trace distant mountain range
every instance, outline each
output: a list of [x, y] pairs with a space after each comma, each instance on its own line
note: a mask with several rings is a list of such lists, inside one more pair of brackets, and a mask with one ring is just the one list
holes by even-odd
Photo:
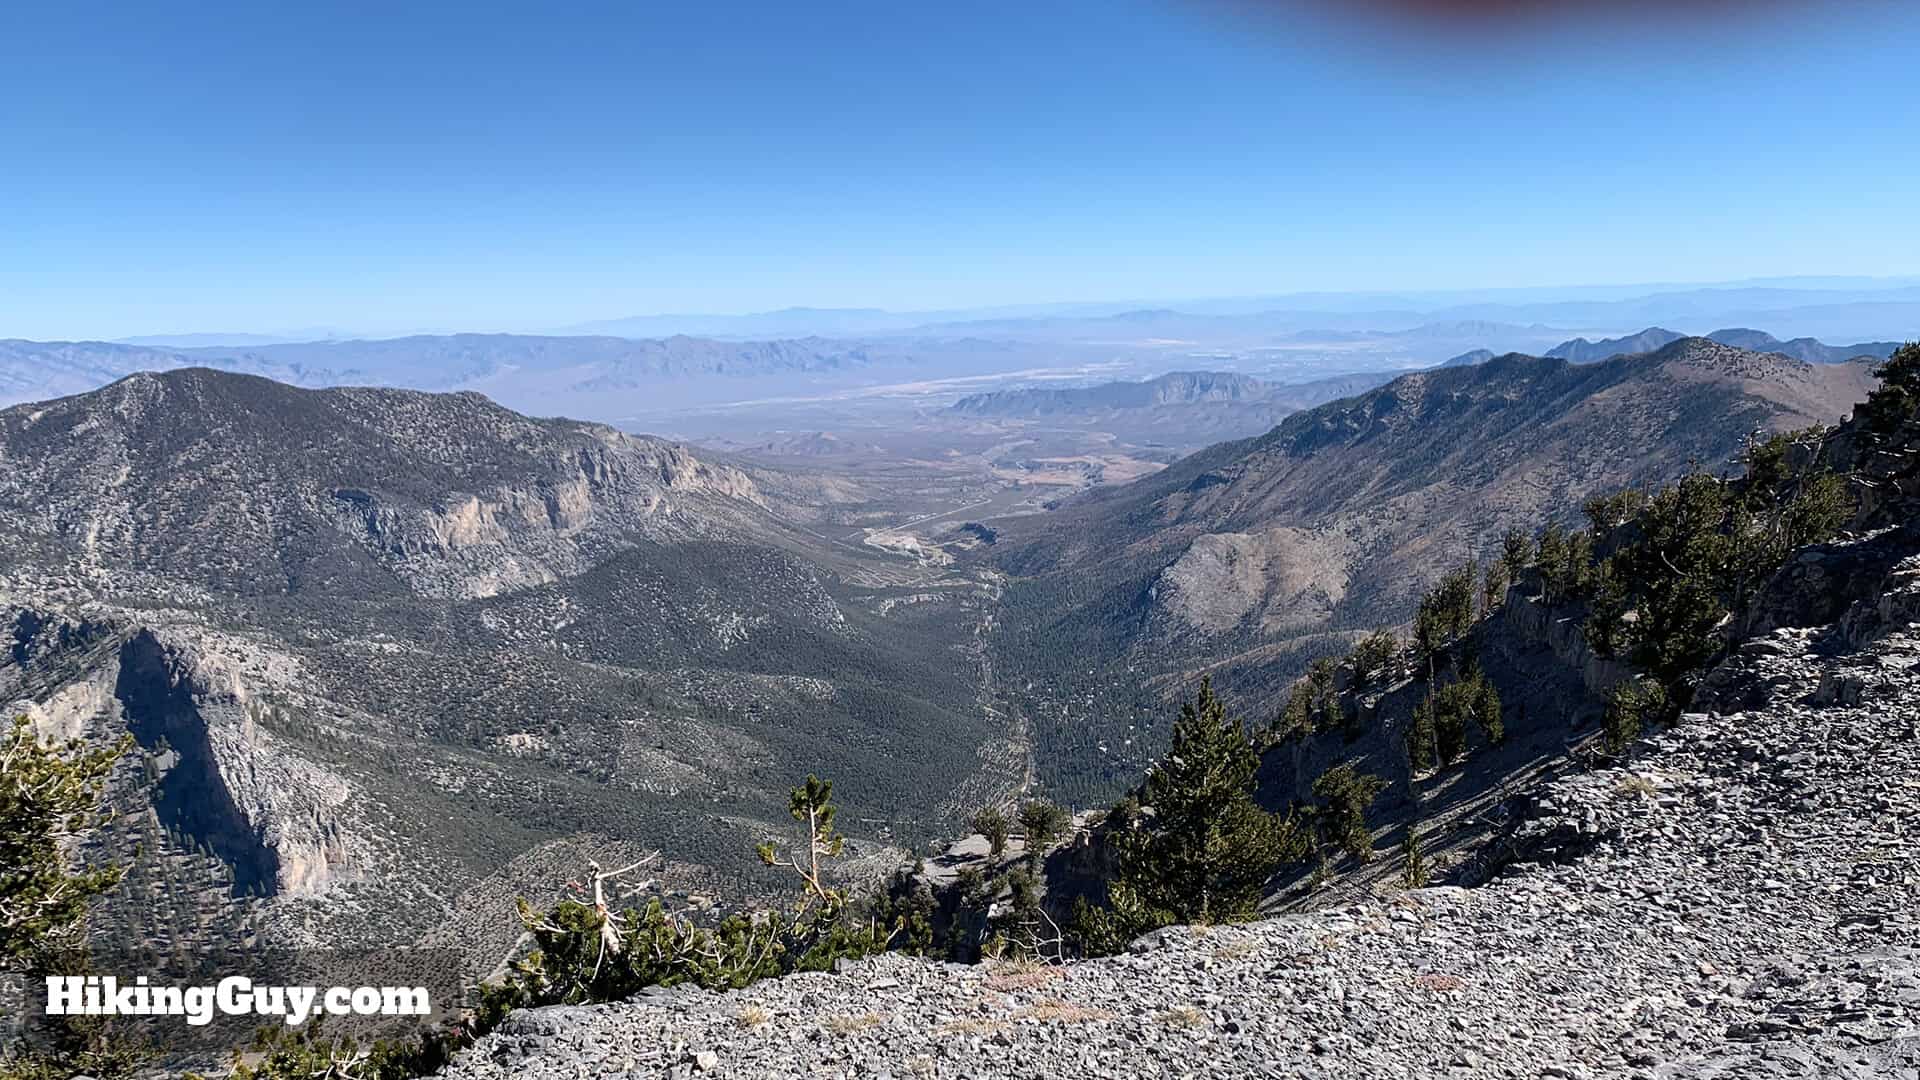
[[[1031, 366], [1037, 357], [1005, 343], [965, 339], [948, 342], [870, 342], [812, 338], [753, 341], [726, 341], [682, 336], [657, 339], [460, 334], [389, 339], [169, 348], [101, 342], [41, 342], [0, 339], [0, 405], [87, 392], [135, 372], [200, 367], [261, 376], [307, 388], [347, 385], [383, 386], [445, 391], [471, 388], [524, 411], [612, 419], [639, 407], [668, 405], [681, 397], [723, 398], [866, 380], [870, 371], [904, 379]], [[754, 390], [742, 390], [743, 380], [758, 380]]]
[[955, 418], [1019, 422], [1096, 429], [1134, 440], [1145, 440], [1187, 449], [1265, 431], [1293, 412], [1370, 389], [1394, 377], [1394, 372], [1356, 373], [1288, 385], [1231, 372], [1190, 371], [1176, 372], [1141, 381], [1116, 381], [1081, 387], [1027, 387], [969, 395], [944, 411]]
[[1205, 372], [1175, 372], [1144, 381], [1114, 381], [1086, 387], [1060, 388], [1023, 388], [968, 395], [953, 405], [949, 411], [961, 415], [1023, 418], [1149, 408], [1172, 404], [1266, 401], [1273, 399], [1278, 384], [1235, 373]]
[[[1586, 328], [1671, 325], [1695, 334], [1714, 326], [1763, 325], [1798, 336], [1911, 335], [1920, 324], [1920, 281], [1912, 278], [1800, 277], [1704, 284], [1651, 283], [1636, 285], [1340, 293], [1324, 292], [1159, 301], [1054, 303], [943, 310], [892, 311], [870, 308], [796, 308], [740, 315], [649, 315], [579, 324], [559, 332], [651, 337], [679, 334], [725, 338], [830, 336], [946, 337], [958, 333], [1050, 340], [1093, 339], [1141, 332], [1199, 338], [1301, 335], [1315, 339], [1337, 332], [1405, 332], [1424, 326], [1480, 322], [1518, 329], [1539, 326]], [[1497, 352], [1544, 347], [1543, 341], [1480, 341]]]
[[1142, 381], [1115, 381], [1082, 387], [1009, 389], [965, 396], [947, 411], [958, 415], [1009, 418], [1036, 418], [1060, 416], [1096, 416], [1114, 412], [1196, 404], [1269, 403], [1290, 410], [1307, 408], [1369, 389], [1395, 377], [1396, 372], [1361, 372], [1296, 383], [1273, 382], [1233, 372], [1195, 371], [1171, 373]]
[[[1707, 333], [1704, 338], [1723, 344], [1754, 351], [1779, 354], [1810, 363], [1838, 363], [1864, 356], [1879, 359], [1886, 359], [1901, 343], [1890, 341], [1864, 342], [1852, 345], [1834, 346], [1806, 337], [1783, 341], [1763, 331], [1746, 328], [1728, 328]], [[1582, 337], [1568, 340], [1545, 352], [1545, 356], [1580, 363], [1594, 363], [1617, 356], [1652, 352], [1687, 336], [1659, 327], [1651, 327], [1635, 335], [1594, 341]], [[1483, 363], [1496, 355], [1491, 350], [1479, 349], [1451, 358], [1442, 367], [1455, 367]]]
[[[522, 412], [655, 424], [688, 408], [828, 398], [900, 385], [924, 395], [1035, 372], [1066, 374], [1114, 366], [1147, 372], [1219, 366], [1286, 375], [1273, 381], [1294, 382], [1336, 371], [1401, 370], [1439, 363], [1460, 365], [1515, 351], [1588, 361], [1661, 347], [1710, 316], [1747, 312], [1762, 302], [1781, 305], [1781, 321], [1717, 321], [1708, 325], [1799, 327], [1794, 305], [1824, 300], [1823, 311], [1863, 295], [1889, 313], [1908, 303], [1912, 314], [1841, 322], [1856, 327], [1898, 326], [1900, 335], [1920, 326], [1920, 286], [1861, 291], [1837, 288], [1750, 288], [1663, 293], [1651, 298], [1563, 300], [1553, 305], [1623, 305], [1609, 314], [1570, 307], [1550, 322], [1526, 317], [1551, 313], [1530, 301], [1502, 306], [1460, 305], [1433, 311], [1363, 305], [1329, 296], [1270, 299], [1322, 306], [1261, 309], [1259, 300], [1196, 303], [1197, 311], [1106, 304], [1046, 305], [967, 312], [892, 313], [870, 309], [791, 309], [762, 316], [714, 317], [711, 335], [664, 334], [685, 319], [625, 320], [620, 335], [565, 336], [473, 333], [297, 342], [259, 340], [240, 335], [178, 335], [124, 342], [0, 340], [0, 405], [85, 392], [137, 371], [199, 366], [263, 376], [298, 386], [367, 385], [482, 392]], [[1888, 353], [1893, 338], [1827, 346], [1834, 337], [1796, 336], [1785, 340], [1755, 329], [1719, 329], [1710, 339], [1821, 362]], [[1622, 313], [1645, 310], [1681, 315], [1630, 337], [1578, 336], [1557, 327], [1617, 326]], [[915, 322], [922, 316], [956, 316], [950, 321]]]

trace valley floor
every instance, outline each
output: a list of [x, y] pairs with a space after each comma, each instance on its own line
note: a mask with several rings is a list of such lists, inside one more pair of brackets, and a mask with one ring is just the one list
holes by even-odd
[[617, 1005], [518, 1013], [444, 1073], [451, 1080], [629, 1075], [673, 1077], [1486, 1077], [1720, 1080], [1785, 1077], [1920, 1079], [1920, 627], [1909, 625], [1860, 651], [1831, 656], [1819, 632], [1785, 630], [1751, 644], [1732, 663], [1765, 700], [1742, 711], [1700, 714], [1653, 738], [1626, 766], [1566, 777], [1537, 792], [1513, 837], [1526, 861], [1484, 887], [1411, 890], [1388, 901], [1237, 926], [1168, 929], [1142, 939], [1126, 956], [1061, 966], [954, 966], [889, 955], [828, 975], [801, 975], [722, 995], [687, 989], [645, 994]]

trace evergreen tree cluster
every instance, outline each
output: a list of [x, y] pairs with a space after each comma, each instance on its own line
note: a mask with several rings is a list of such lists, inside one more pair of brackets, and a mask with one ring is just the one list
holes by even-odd
[[735, 911], [710, 917], [668, 909], [654, 896], [637, 906], [606, 895], [632, 867], [604, 874], [596, 870], [591, 894], [540, 910], [521, 899], [517, 908], [533, 945], [500, 980], [482, 985], [478, 1007], [458, 1026], [412, 1039], [359, 1042], [351, 1037], [331, 1037], [320, 1027], [264, 1031], [250, 1053], [236, 1056], [233, 1080], [299, 1080], [319, 1076], [353, 1077], [357, 1080], [402, 1080], [435, 1072], [458, 1050], [497, 1026], [513, 1009], [622, 1000], [647, 987], [690, 984], [712, 989], [731, 989], [794, 972], [831, 970], [836, 961], [890, 949], [920, 951], [932, 941], [933, 897], [897, 878], [892, 887], [857, 903], [828, 880], [827, 861], [841, 854], [845, 841], [836, 828], [831, 782], [810, 778], [790, 793], [790, 813], [804, 827], [804, 841], [790, 851], [771, 841], [757, 848], [763, 862], [790, 871], [798, 885], [797, 894], [787, 907]]
[[1881, 382], [1860, 411], [1869, 431], [1876, 436], [1883, 437], [1920, 416], [1920, 342], [1909, 342], [1894, 351], [1886, 362], [1876, 367], [1874, 374]]
[[1472, 627], [1477, 617], [1476, 601], [1480, 595], [1478, 570], [1474, 563], [1469, 562], [1445, 574], [1438, 584], [1423, 596], [1416, 611], [1413, 643], [1418, 664], [1429, 669], [1447, 646], [1464, 637]]
[[1589, 612], [1582, 627], [1589, 643], [1600, 655], [1626, 658], [1659, 681], [1671, 710], [1683, 707], [1691, 695], [1690, 678], [1724, 651], [1724, 627], [1796, 549], [1830, 537], [1852, 512], [1842, 479], [1828, 472], [1809, 469], [1797, 473], [1786, 465], [1793, 436], [1777, 435], [1751, 445], [1743, 458], [1747, 475], [1732, 481], [1697, 472], [1653, 493], [1619, 502], [1614, 513], [1593, 513], [1596, 532], [1606, 523], [1613, 552], [1587, 570]]
[[1109, 816], [1110, 840], [1116, 851], [1116, 872], [1107, 885], [1107, 903], [1099, 908], [1083, 902], [1076, 906], [1073, 929], [1081, 949], [1095, 955], [1119, 950], [1134, 937], [1162, 925], [1235, 921], [1253, 914], [1273, 873], [1306, 855], [1306, 842], [1292, 816], [1265, 811], [1252, 798], [1259, 756], [1248, 730], [1229, 714], [1206, 680], [1194, 701], [1181, 706], [1167, 754], [1148, 773], [1136, 798], [1122, 802]]
[[1369, 861], [1372, 851], [1372, 836], [1366, 822], [1366, 812], [1386, 786], [1386, 781], [1379, 777], [1359, 772], [1351, 763], [1342, 763], [1327, 770], [1313, 784], [1313, 793], [1320, 801], [1314, 812], [1315, 830], [1321, 853], [1335, 849], [1360, 862]]
[[1320, 732], [1351, 727], [1348, 715], [1340, 700], [1337, 685], [1338, 664], [1332, 658], [1322, 657], [1311, 662], [1303, 678], [1294, 684], [1279, 718], [1274, 722], [1270, 735], [1274, 741], [1307, 737]]
[[[104, 748], [89, 748], [78, 742], [50, 744], [38, 738], [26, 716], [14, 718], [0, 734], [0, 977], [30, 982], [46, 975], [85, 974], [89, 904], [121, 882], [127, 867], [115, 865], [73, 866], [67, 843], [110, 820], [100, 805], [107, 778], [133, 740], [129, 737]], [[142, 1061], [140, 1050], [118, 1039], [101, 1020], [76, 1016], [50, 1031], [47, 1042], [31, 1047], [0, 1044], [0, 1080], [58, 1080], [83, 1074], [109, 1080], [132, 1075]], [[9, 1026], [0, 1013], [0, 1031]]]
[[1408, 737], [1409, 760], [1414, 772], [1421, 772], [1449, 765], [1467, 756], [1469, 729], [1478, 729], [1489, 746], [1504, 742], [1505, 734], [1501, 702], [1497, 690], [1478, 667], [1470, 664], [1461, 676], [1441, 686], [1415, 706]]

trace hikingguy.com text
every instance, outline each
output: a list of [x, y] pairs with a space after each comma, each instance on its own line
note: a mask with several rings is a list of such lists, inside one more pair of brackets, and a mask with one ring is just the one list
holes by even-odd
[[116, 976], [48, 976], [46, 982], [46, 1016], [179, 1016], [198, 1028], [221, 1016], [280, 1017], [287, 1026], [297, 1026], [319, 1016], [428, 1016], [433, 1011], [427, 987], [363, 986], [259, 985], [244, 976], [229, 976], [214, 984], [186, 986], [150, 985], [146, 975], [124, 984]]

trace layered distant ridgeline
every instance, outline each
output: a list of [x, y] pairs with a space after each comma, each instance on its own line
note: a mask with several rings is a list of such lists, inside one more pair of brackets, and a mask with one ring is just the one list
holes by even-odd
[[1061, 789], [1089, 798], [1132, 780], [1158, 744], [1152, 727], [1164, 720], [1163, 698], [1186, 692], [1197, 673], [1208, 672], [1255, 718], [1277, 705], [1277, 694], [1313, 656], [1344, 651], [1352, 633], [1404, 620], [1421, 591], [1451, 564], [1494, 551], [1503, 529], [1575, 516], [1585, 496], [1672, 478], [1696, 462], [1712, 469], [1732, 458], [1752, 432], [1836, 422], [1864, 397], [1872, 382], [1869, 363], [1817, 365], [1686, 338], [1656, 352], [1586, 365], [1510, 354], [1478, 365], [1409, 374], [1373, 391], [1292, 416], [1264, 436], [1210, 448], [1132, 485], [1093, 491], [1051, 515], [995, 521], [998, 541], [987, 557], [1011, 578], [995, 652], [1004, 671], [1036, 680], [1029, 700], [1040, 774]]
[[774, 514], [747, 473], [669, 443], [574, 421], [528, 419], [474, 395], [370, 389], [304, 390], [250, 376], [194, 369], [132, 376], [94, 393], [0, 411], [0, 704], [18, 701], [46, 732], [138, 738], [115, 788], [125, 815], [113, 843], [143, 849], [130, 886], [115, 895], [113, 925], [158, 940], [215, 936], [260, 920], [274, 941], [380, 942], [462, 925], [482, 950], [513, 934], [512, 895], [551, 896], [589, 853], [658, 846], [672, 854], [669, 880], [752, 892], [752, 845], [786, 816], [785, 789], [811, 770], [838, 779], [857, 849], [895, 823], [930, 833], [1017, 783], [1022, 757], [997, 719], [975, 635], [990, 595], [972, 581], [906, 559], [826, 542]]
[[648, 340], [499, 334], [452, 334], [385, 339], [185, 347], [92, 342], [0, 341], [0, 407], [90, 391], [132, 373], [197, 367], [262, 376], [301, 387], [383, 386], [440, 391], [474, 390], [526, 413], [567, 415], [611, 422], [643, 416], [672, 418], [678, 409], [747, 399], [818, 396], [873, 383], [1008, 371], [1061, 361], [1063, 348], [1049, 346], [1044, 352], [1012, 343], [965, 338], [893, 343], [815, 338], [732, 341], [680, 336]]
[[1190, 447], [1264, 431], [1291, 413], [1372, 388], [1393, 377], [1391, 373], [1356, 373], [1288, 385], [1230, 372], [1195, 371], [1171, 373], [1142, 381], [1117, 381], [1081, 387], [1030, 387], [973, 394], [959, 400], [945, 412], [954, 418], [1098, 429], [1129, 439], [1149, 439]]
[[198, 366], [266, 376], [297, 385], [312, 387], [348, 384], [392, 385], [447, 390], [531, 371], [584, 390], [624, 388], [637, 379], [707, 375], [753, 375], [861, 368], [887, 357], [888, 352], [845, 342], [811, 339], [730, 343], [686, 336], [640, 341], [609, 337], [555, 337], [497, 334], [459, 334], [362, 341], [328, 341], [240, 346], [162, 347], [99, 342], [0, 341], [0, 402], [41, 399], [90, 390], [135, 372]]
[[[1703, 335], [1711, 341], [1760, 352], [1775, 353], [1810, 363], [1839, 363], [1862, 357], [1884, 360], [1900, 343], [1888, 341], [1863, 342], [1852, 345], [1829, 345], [1808, 336], [1783, 341], [1763, 331], [1745, 328], [1729, 328]], [[1580, 363], [1596, 362], [1614, 357], [1654, 351], [1686, 336], [1660, 327], [1651, 327], [1634, 335], [1596, 341], [1580, 338], [1571, 339], [1545, 352], [1545, 356]], [[1482, 348], [1451, 358], [1444, 366], [1463, 366], [1491, 360], [1496, 353]]]

